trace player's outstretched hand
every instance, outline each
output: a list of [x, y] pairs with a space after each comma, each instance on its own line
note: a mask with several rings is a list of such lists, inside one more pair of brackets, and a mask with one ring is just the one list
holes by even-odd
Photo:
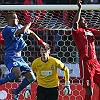
[[29, 20], [33, 23], [38, 21], [39, 19], [39, 17], [38, 16], [34, 16], [34, 18], [32, 18]]
[[68, 82], [65, 87], [64, 85], [63, 92], [65, 95], [71, 94], [70, 84]]
[[79, 8], [82, 8], [82, 3], [81, 5], [82, 1], [83, 0], [77, 0], [77, 4]]

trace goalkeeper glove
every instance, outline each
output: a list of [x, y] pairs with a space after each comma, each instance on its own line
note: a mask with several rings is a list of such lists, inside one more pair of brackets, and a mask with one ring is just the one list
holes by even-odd
[[70, 82], [66, 82], [66, 84], [63, 89], [63, 93], [66, 95], [70, 94], [71, 92], [70, 86]]

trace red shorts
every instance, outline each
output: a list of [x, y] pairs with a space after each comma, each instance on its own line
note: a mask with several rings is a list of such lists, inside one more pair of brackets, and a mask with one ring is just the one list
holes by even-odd
[[81, 83], [83, 83], [83, 87], [85, 88], [90, 87], [94, 87], [94, 83], [99, 83], [100, 85], [100, 66], [99, 62], [95, 59], [91, 59], [89, 60], [84, 60], [80, 61], [80, 65], [79, 63], [80, 67], [80, 74], [82, 78], [83, 82]]

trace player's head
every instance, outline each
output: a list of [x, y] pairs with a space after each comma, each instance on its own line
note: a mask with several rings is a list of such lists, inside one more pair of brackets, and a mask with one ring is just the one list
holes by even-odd
[[87, 28], [88, 24], [88, 23], [85, 18], [81, 16], [79, 22], [79, 27], [83, 28], [83, 29]]
[[18, 24], [19, 20], [18, 19], [17, 14], [14, 12], [9, 12], [6, 16], [6, 18], [8, 25], [13, 26], [19, 25]]
[[50, 52], [50, 45], [48, 44], [45, 46], [41, 45], [40, 48], [40, 53], [42, 58], [46, 60], [49, 58]]

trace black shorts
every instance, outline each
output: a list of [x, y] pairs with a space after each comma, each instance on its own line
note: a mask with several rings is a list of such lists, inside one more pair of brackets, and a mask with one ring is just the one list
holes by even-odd
[[58, 100], [58, 87], [50, 88], [46, 88], [39, 86], [37, 88], [37, 100]]

